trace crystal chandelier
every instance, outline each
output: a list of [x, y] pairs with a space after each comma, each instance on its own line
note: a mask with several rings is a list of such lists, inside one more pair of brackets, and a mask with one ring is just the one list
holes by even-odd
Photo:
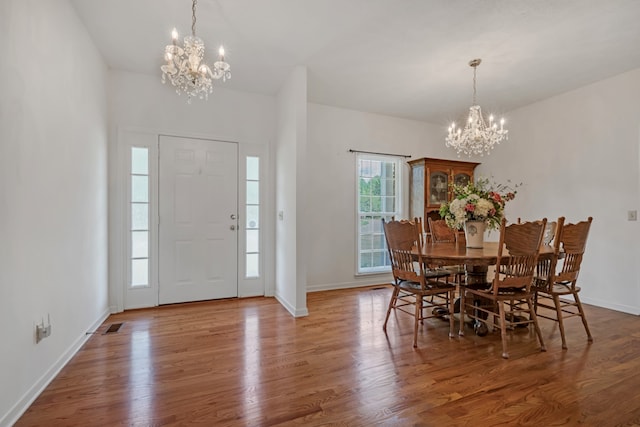
[[469, 115], [467, 123], [463, 129], [456, 127], [455, 121], [448, 129], [448, 135], [446, 138], [446, 146], [454, 148], [459, 157], [462, 153], [470, 157], [472, 154], [479, 155], [490, 154], [491, 150], [504, 139], [508, 140], [508, 130], [504, 129], [504, 118], [501, 118], [499, 128], [492, 115], [489, 116], [489, 124], [487, 125], [482, 115], [481, 109], [476, 100], [476, 68], [481, 64], [481, 59], [474, 59], [468, 63], [474, 69], [473, 86], [473, 104], [470, 108]]
[[192, 34], [184, 38], [184, 48], [178, 44], [178, 31], [174, 28], [172, 32], [172, 44], [166, 46], [164, 57], [166, 64], [161, 66], [162, 74], [162, 82], [166, 83], [167, 78], [175, 86], [177, 94], [187, 93], [187, 102], [191, 104], [191, 98], [196, 96], [202, 99], [208, 99], [208, 95], [213, 91], [212, 78], [217, 80], [221, 78], [225, 81], [231, 77], [230, 66], [224, 59], [224, 47], [220, 47], [218, 60], [213, 65], [213, 70], [203, 61], [205, 48], [204, 43], [196, 34], [195, 28], [196, 24], [196, 8], [197, 0], [192, 1]]

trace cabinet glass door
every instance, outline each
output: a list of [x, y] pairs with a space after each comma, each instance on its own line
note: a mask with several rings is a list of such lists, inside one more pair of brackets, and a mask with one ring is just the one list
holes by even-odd
[[425, 195], [424, 182], [424, 165], [414, 165], [412, 168], [410, 203], [410, 218], [423, 217], [424, 213], [424, 199]]
[[459, 172], [454, 175], [454, 184], [457, 186], [464, 186], [471, 182], [471, 175], [467, 173], [461, 172]]
[[445, 171], [431, 171], [429, 177], [429, 185], [428, 206], [438, 206], [448, 201], [449, 174]]

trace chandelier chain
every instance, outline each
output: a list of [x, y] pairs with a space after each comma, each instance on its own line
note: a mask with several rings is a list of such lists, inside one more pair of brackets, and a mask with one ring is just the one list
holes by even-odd
[[193, 0], [192, 5], [192, 34], [195, 38], [196, 33], [195, 29], [196, 23], [196, 8], [197, 0]]
[[474, 68], [473, 87], [473, 96], [472, 105], [477, 105], [476, 96], [476, 76], [477, 66], [472, 67]]

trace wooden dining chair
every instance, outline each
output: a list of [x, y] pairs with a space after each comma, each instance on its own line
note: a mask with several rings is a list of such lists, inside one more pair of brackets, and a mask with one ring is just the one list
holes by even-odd
[[[459, 243], [458, 238], [459, 234], [457, 230], [451, 228], [447, 225], [446, 221], [442, 219], [438, 220], [434, 220], [430, 217], [428, 217], [429, 230], [433, 244], [444, 243]], [[466, 270], [464, 265], [449, 265], [444, 267], [445, 270], [450, 271], [455, 282], [459, 284], [463, 282], [466, 274]]]
[[558, 322], [561, 335], [563, 349], [567, 349], [563, 318], [580, 317], [582, 321], [589, 342], [593, 341], [579, 296], [581, 288], [576, 285], [582, 262], [591, 223], [593, 218], [573, 224], [564, 224], [564, 216], [558, 220], [557, 236], [554, 240], [554, 256], [546, 270], [539, 271], [536, 280], [536, 312], [541, 308], [552, 311], [554, 314], [548, 315], [548, 311], [542, 313], [538, 316]]
[[449, 336], [454, 337], [453, 299], [456, 288], [454, 284], [446, 280], [446, 276], [430, 275], [424, 264], [422, 257], [422, 247], [419, 228], [416, 222], [406, 220], [385, 222], [383, 218], [383, 227], [391, 262], [394, 279], [394, 285], [383, 328], [386, 334], [387, 325], [391, 312], [399, 310], [414, 316], [413, 348], [417, 347], [418, 323], [424, 323], [424, 319], [436, 317], [442, 317], [442, 312], [448, 316], [450, 329]]
[[528, 222], [506, 226], [506, 220], [502, 219], [501, 225], [495, 276], [489, 286], [477, 288], [469, 286], [465, 287], [466, 292], [461, 293], [461, 306], [465, 308], [466, 315], [480, 322], [492, 318], [494, 326], [499, 322], [503, 350], [502, 358], [510, 358], [507, 349], [507, 327], [526, 326], [533, 324], [542, 351], [546, 350], [533, 305], [533, 293], [531, 289], [545, 227], [547, 220]]

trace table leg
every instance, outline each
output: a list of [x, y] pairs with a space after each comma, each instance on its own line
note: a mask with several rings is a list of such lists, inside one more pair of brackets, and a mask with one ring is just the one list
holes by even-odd
[[[473, 266], [467, 266], [466, 277], [466, 286], [487, 286], [487, 278], [488, 266], [481, 266], [475, 265]], [[473, 301], [474, 310], [473, 329], [477, 336], [487, 336], [488, 330], [486, 323], [478, 319], [480, 313], [476, 307], [480, 306], [480, 301], [475, 297]]]

